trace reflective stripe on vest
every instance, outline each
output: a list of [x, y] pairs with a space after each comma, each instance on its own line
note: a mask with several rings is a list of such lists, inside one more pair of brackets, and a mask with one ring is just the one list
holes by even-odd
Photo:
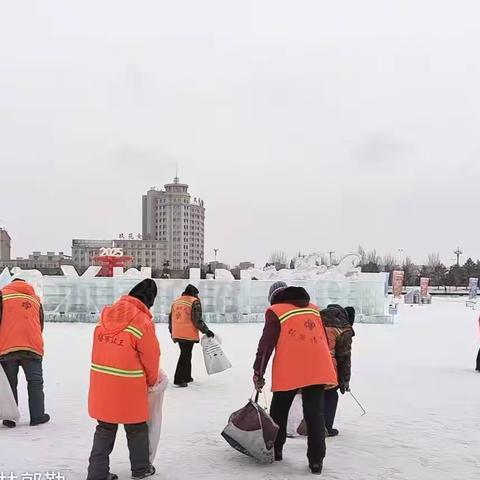
[[320, 317], [320, 315], [319, 311], [311, 308], [298, 308], [300, 309], [295, 309], [291, 310], [284, 314], [279, 317], [279, 320], [281, 324], [288, 320], [289, 319], [295, 316], [307, 314], [312, 314], [316, 316]]
[[116, 368], [92, 363], [91, 370], [97, 372], [111, 375], [116, 376], [132, 378], [139, 378], [144, 376], [144, 370], [125, 370]]
[[130, 333], [138, 339], [141, 339], [143, 336], [143, 332], [142, 332], [138, 329], [137, 328], [130, 325], [123, 330], [124, 331]]
[[26, 299], [32, 302], [40, 308], [40, 304], [38, 300], [34, 297], [26, 294], [18, 293], [14, 293], [12, 294], [3, 294], [2, 297], [3, 301], [5, 301], [17, 299]]
[[190, 302], [183, 300], [178, 300], [174, 302], [174, 305], [184, 305], [190, 307], [192, 307], [194, 302]]

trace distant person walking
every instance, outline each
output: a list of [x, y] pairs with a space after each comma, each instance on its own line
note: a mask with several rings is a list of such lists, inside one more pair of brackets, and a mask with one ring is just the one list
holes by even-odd
[[254, 384], [257, 391], [261, 391], [265, 384], [264, 376], [267, 365], [274, 349], [275, 353], [272, 369], [272, 385], [273, 397], [270, 410], [270, 415], [280, 428], [274, 445], [275, 461], [283, 460], [283, 448], [286, 441], [288, 416], [290, 408], [297, 393], [301, 388], [304, 418], [307, 426], [308, 440], [307, 456], [311, 473], [321, 474], [326, 451], [325, 438], [325, 427], [323, 411], [324, 391], [326, 386], [335, 386], [337, 382], [336, 372], [333, 364], [318, 307], [310, 303], [310, 297], [303, 287], [287, 287], [284, 282], [276, 282], [270, 289], [269, 298], [271, 305], [266, 311], [264, 331], [259, 343], [254, 368]]
[[320, 313], [327, 333], [328, 343], [333, 361], [337, 371], [338, 381], [338, 387], [325, 390], [325, 402], [324, 407], [325, 425], [328, 436], [333, 437], [339, 434], [338, 429], [333, 428], [339, 398], [338, 389], [343, 394], [350, 390], [351, 368], [351, 356], [352, 340], [355, 333], [352, 327], [355, 319], [355, 311], [353, 307], [346, 307], [345, 309], [338, 305], [330, 305]]
[[157, 292], [156, 282], [147, 278], [133, 288], [128, 295], [122, 296], [114, 305], [104, 308], [101, 314], [100, 322], [95, 329], [93, 341], [89, 397], [89, 415], [98, 421], [89, 462], [87, 480], [116, 480], [118, 476], [110, 473], [109, 456], [113, 450], [119, 423], [123, 424], [126, 432], [133, 479], [143, 479], [155, 474], [155, 469], [149, 462], [148, 409], [148, 388], [154, 386], [158, 380], [160, 357], [160, 349], [150, 309], [153, 305]]
[[[15, 279], [0, 291], [0, 361], [7, 377], [17, 403], [18, 405], [18, 375], [20, 366], [24, 371], [28, 386], [30, 425], [35, 426], [46, 423], [50, 420], [50, 416], [45, 413], [44, 388], [42, 361], [44, 353], [44, 344], [42, 336], [44, 325], [44, 315], [40, 299], [36, 294], [33, 287], [25, 281], [20, 279]], [[10, 429], [16, 426], [14, 421], [4, 420], [3, 424]]]
[[172, 305], [169, 317], [169, 330], [173, 341], [179, 345], [180, 350], [180, 354], [174, 378], [174, 384], [179, 387], [187, 387], [189, 383], [193, 382], [191, 365], [193, 346], [200, 341], [199, 332], [200, 332], [213, 339], [214, 334], [208, 327], [203, 320], [202, 315], [202, 309], [198, 290], [195, 286], [188, 284], [181, 296], [174, 301]]

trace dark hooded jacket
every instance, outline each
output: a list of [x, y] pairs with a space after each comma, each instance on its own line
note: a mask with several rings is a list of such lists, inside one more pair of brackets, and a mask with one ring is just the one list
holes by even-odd
[[337, 369], [339, 384], [349, 383], [351, 376], [351, 359], [352, 339], [355, 334], [352, 326], [353, 322], [352, 315], [349, 316], [346, 310], [339, 305], [329, 305], [327, 308], [321, 311], [321, 316], [327, 333], [327, 337], [331, 354]]
[[[258, 376], [263, 377], [271, 356], [276, 346], [280, 336], [281, 330], [280, 322], [276, 314], [268, 309], [265, 316], [265, 324], [262, 336], [259, 342], [254, 367], [254, 371]], [[288, 287], [279, 289], [275, 292], [271, 299], [271, 305], [286, 303], [294, 305], [297, 308], [306, 308], [310, 303], [310, 298], [306, 290], [302, 287]]]
[[129, 294], [123, 296], [112, 305], [104, 308], [100, 316], [100, 322], [95, 328], [92, 351], [92, 366], [90, 376], [89, 401], [89, 413], [92, 418], [114, 424], [136, 424], [145, 422], [149, 419], [148, 398], [148, 387], [153, 387], [158, 379], [160, 360], [160, 346], [157, 338], [150, 308], [155, 300], [156, 286], [152, 280], [148, 279], [135, 286]]
[[[196, 328], [203, 334], [209, 333], [209, 328], [203, 320], [202, 315], [202, 308], [200, 300], [198, 297], [199, 293], [198, 289], [194, 286], [189, 284], [185, 289], [181, 296], [185, 296], [194, 297], [198, 299], [193, 303], [192, 308], [192, 321]], [[170, 310], [169, 317], [169, 331], [172, 335], [172, 313]], [[194, 341], [181, 339], [182, 342], [188, 342], [199, 343]], [[179, 339], [172, 338], [175, 343], [179, 341]]]

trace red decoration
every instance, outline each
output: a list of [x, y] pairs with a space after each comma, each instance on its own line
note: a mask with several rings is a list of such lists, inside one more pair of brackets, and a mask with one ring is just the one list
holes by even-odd
[[114, 267], [120, 267], [125, 268], [129, 262], [133, 261], [133, 257], [125, 256], [98, 256], [93, 259], [99, 263], [102, 267], [100, 271], [96, 276], [105, 277], [113, 277], [113, 271]]

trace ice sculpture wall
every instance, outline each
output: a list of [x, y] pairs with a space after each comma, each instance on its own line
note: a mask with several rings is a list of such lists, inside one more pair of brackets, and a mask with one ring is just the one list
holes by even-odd
[[[80, 278], [72, 267], [63, 267], [65, 276], [43, 276], [37, 271], [13, 271], [14, 276], [20, 276], [31, 282], [42, 299], [47, 321], [68, 322], [96, 322], [101, 309], [129, 291], [140, 279], [148, 276], [149, 272], [131, 271], [126, 275], [119, 271], [113, 278], [95, 277], [99, 267], [92, 267]], [[199, 288], [206, 322], [216, 323], [262, 322], [267, 303], [268, 291], [272, 283], [278, 279], [278, 274], [273, 279], [265, 280], [171, 280], [157, 279], [158, 295], [153, 310], [156, 321], [167, 322], [172, 301], [180, 294], [189, 282], [193, 283]], [[287, 283], [305, 287], [315, 304], [322, 308], [331, 303], [354, 306], [357, 311], [357, 321], [368, 323], [392, 323], [393, 319], [388, 313], [388, 306], [385, 274], [365, 274], [355, 271], [352, 275], [336, 273], [321, 275], [316, 274], [311, 278], [294, 280], [290, 278]], [[0, 276], [0, 288], [11, 280], [11, 274], [5, 270]]]

